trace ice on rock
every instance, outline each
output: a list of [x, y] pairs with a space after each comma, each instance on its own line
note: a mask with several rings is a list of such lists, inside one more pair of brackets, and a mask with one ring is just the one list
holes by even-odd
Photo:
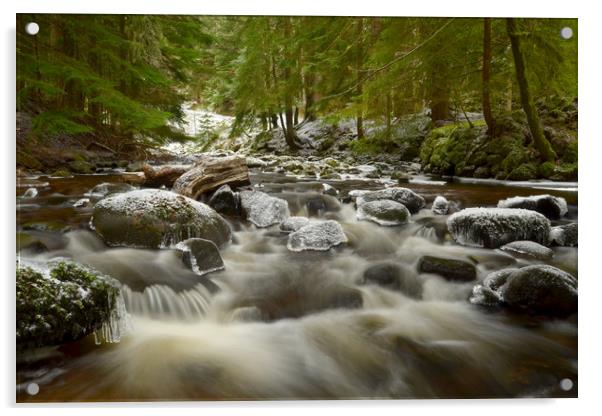
[[496, 248], [513, 241], [528, 240], [543, 244], [547, 244], [550, 231], [550, 221], [543, 215], [534, 211], [522, 209], [498, 208], [468, 208], [451, 215], [447, 220], [448, 229], [455, 241], [460, 244], [470, 246], [492, 248]]
[[290, 216], [288, 205], [287, 201], [279, 198], [274, 197], [260, 191], [242, 191], [240, 194], [241, 206], [248, 220], [255, 225], [262, 228], [281, 223]]
[[326, 251], [333, 247], [348, 241], [347, 237], [344, 232], [340, 224], [336, 221], [332, 220], [324, 221], [311, 223], [290, 234], [288, 240], [287, 247], [290, 251], [299, 252], [307, 250], [322, 251]]
[[566, 200], [561, 197], [557, 197], [546, 194], [544, 195], [522, 197], [513, 197], [498, 201], [498, 208], [520, 208], [535, 211], [540, 213], [551, 219], [558, 219], [567, 214], [568, 210]]
[[571, 223], [569, 224], [563, 225], [555, 227], [552, 227], [550, 234], [550, 241], [554, 244], [560, 246], [574, 247], [578, 245], [578, 223]]
[[546, 247], [532, 241], [515, 241], [502, 246], [501, 250], [513, 253], [516, 253], [532, 257], [536, 259], [543, 260], [551, 259], [555, 253], [552, 250]]
[[288, 218], [283, 222], [282, 222], [280, 226], [280, 230], [284, 232], [292, 232], [296, 231], [305, 226], [309, 224], [310, 220], [306, 217], [293, 216]]
[[28, 188], [23, 195], [23, 198], [35, 198], [38, 194], [38, 190], [34, 187], [30, 187], [32, 188]]
[[438, 195], [435, 199], [432, 206], [432, 212], [438, 215], [445, 215], [448, 213], [449, 207], [449, 203], [447, 199], [442, 196]]
[[357, 220], [368, 220], [384, 226], [394, 226], [407, 224], [409, 220], [410, 214], [407, 208], [403, 204], [390, 200], [379, 200], [362, 203], [364, 204], [359, 205], [357, 212]]
[[400, 187], [394, 187], [365, 193], [358, 196], [356, 202], [358, 206], [368, 202], [380, 200], [391, 200], [402, 204], [412, 213], [416, 213], [425, 206], [425, 201], [423, 197], [409, 189]]

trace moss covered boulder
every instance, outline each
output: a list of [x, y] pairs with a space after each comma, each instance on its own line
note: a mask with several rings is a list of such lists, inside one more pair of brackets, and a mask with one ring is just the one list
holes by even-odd
[[59, 262], [48, 269], [38, 270], [28, 267], [18, 267], [16, 274], [16, 341], [19, 349], [56, 345], [77, 340], [101, 328], [103, 324], [109, 322], [116, 307], [120, 289], [116, 281], [95, 271], [73, 263]]
[[189, 238], [201, 238], [209, 240], [220, 246], [231, 240], [231, 230], [227, 222], [214, 210], [208, 206], [192, 199], [169, 191], [149, 189], [144, 189], [109, 196], [101, 200], [95, 205], [91, 225], [109, 246], [121, 246], [145, 248], [158, 248], [171, 246]]
[[365, 202], [358, 207], [357, 214], [357, 219], [361, 221], [365, 220], [373, 222], [383, 226], [394, 226], [407, 224], [409, 220], [410, 214], [408, 210], [403, 204], [390, 200], [377, 200], [375, 201]]

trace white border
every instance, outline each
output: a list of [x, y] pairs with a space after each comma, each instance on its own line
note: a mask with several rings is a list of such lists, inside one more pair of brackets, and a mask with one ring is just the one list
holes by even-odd
[[[600, 87], [600, 53], [602, 17], [596, 10], [595, 1], [531, 1], [521, 0], [475, 1], [447, 0], [411, 1], [379, 0], [345, 1], [227, 0], [152, 0], [141, 1], [105, 0], [100, 2], [76, 0], [37, 1], [33, 0], [5, 0], [2, 4], [2, 82], [2, 152], [2, 175], [3, 209], [1, 234], [3, 245], [0, 251], [5, 272], [1, 278], [5, 322], [2, 326], [2, 405], [12, 407], [7, 413], [19, 412], [67, 415], [85, 412], [101, 415], [126, 407], [128, 413], [164, 416], [168, 407], [176, 407], [179, 412], [189, 414], [226, 414], [241, 413], [257, 415], [278, 414], [329, 414], [339, 412], [349, 415], [365, 415], [376, 411], [381, 415], [406, 413], [434, 414], [447, 416], [529, 414], [562, 415], [600, 414], [600, 383], [602, 346], [600, 332], [602, 277], [598, 272], [601, 247], [600, 234], [601, 227], [600, 176], [602, 153], [601, 103], [602, 91]], [[15, 222], [14, 199], [14, 183], [15, 149], [14, 138], [15, 12], [78, 13], [228, 14], [288, 14], [327, 15], [472, 16], [579, 17], [579, 119], [580, 153], [579, 168], [580, 208], [579, 217], [581, 224], [579, 256], [580, 269], [579, 382], [579, 399], [551, 400], [454, 400], [419, 401], [287, 402], [158, 403], [154, 404], [64, 405], [14, 407], [14, 289], [14, 226]]]

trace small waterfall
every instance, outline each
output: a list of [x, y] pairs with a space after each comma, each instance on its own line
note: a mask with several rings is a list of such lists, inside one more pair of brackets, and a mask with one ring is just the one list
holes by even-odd
[[125, 308], [130, 314], [160, 319], [193, 321], [198, 320], [205, 316], [210, 301], [211, 295], [209, 291], [202, 284], [198, 284], [190, 289], [177, 292], [165, 285], [152, 285], [145, 288], [142, 292], [134, 291], [125, 285], [122, 288], [123, 296], [125, 303]]
[[433, 227], [425, 226], [421, 226], [415, 233], [414, 235], [428, 240], [433, 242], [437, 242], [438, 240], [437, 234], [435, 228]]

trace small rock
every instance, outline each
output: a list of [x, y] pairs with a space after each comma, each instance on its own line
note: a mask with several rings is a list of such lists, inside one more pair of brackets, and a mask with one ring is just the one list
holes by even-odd
[[499, 247], [501, 250], [531, 257], [541, 260], [548, 260], [552, 258], [555, 253], [550, 249], [537, 243], [530, 241], [515, 241]]
[[25, 198], [35, 198], [38, 194], [38, 190], [34, 187], [30, 187], [32, 188], [28, 188], [24, 193], [22, 197]]
[[390, 200], [377, 200], [373, 201], [367, 202], [359, 205], [357, 212], [357, 220], [368, 220], [384, 226], [394, 226], [407, 224], [409, 220], [410, 214], [407, 208], [403, 204]]
[[339, 193], [339, 191], [331, 185], [324, 183], [322, 185], [323, 191], [322, 189], [322, 193], [326, 195], [334, 196], [336, 197]]
[[290, 251], [298, 252], [307, 250], [322, 251], [326, 251], [333, 247], [348, 241], [347, 237], [344, 232], [340, 224], [337, 221], [331, 220], [312, 223], [301, 228], [289, 235], [287, 247]]
[[233, 192], [229, 185], [223, 185], [212, 195], [207, 204], [218, 212], [224, 215], [233, 216], [241, 216], [241, 204], [239, 195], [235, 192]]
[[555, 227], [552, 227], [550, 234], [550, 239], [551, 243], [559, 246], [563, 246], [574, 247], [578, 246], [578, 223], [571, 223], [569, 224], [563, 225]]
[[568, 211], [566, 200], [561, 197], [557, 197], [545, 194], [547, 195], [542, 195], [523, 197], [514, 197], [498, 201], [498, 208], [520, 208], [538, 212], [550, 219], [558, 219], [565, 215]]
[[292, 232], [296, 231], [305, 226], [309, 224], [309, 219], [305, 217], [294, 216], [296, 217], [290, 217], [280, 224], [280, 230], [284, 232]]
[[406, 188], [393, 187], [376, 191], [368, 192], [358, 195], [356, 201], [357, 205], [359, 206], [367, 202], [382, 200], [391, 200], [402, 204], [412, 213], [416, 213], [425, 206], [425, 199], [411, 190]]
[[181, 242], [176, 245], [174, 248], [182, 253], [182, 259], [183, 263], [197, 274], [202, 275], [224, 269], [225, 267], [218, 248], [212, 241], [199, 238], [192, 238]]
[[254, 306], [247, 306], [245, 307], [239, 307], [232, 311], [230, 318], [232, 321], [247, 322], [261, 322], [263, 319], [263, 313], [258, 307]]
[[449, 203], [447, 199], [442, 196], [437, 196], [434, 201], [432, 207], [432, 211], [434, 214], [441, 215], [445, 215], [448, 213], [449, 207]]
[[239, 193], [240, 197], [242, 210], [248, 220], [258, 227], [262, 228], [281, 223], [290, 216], [287, 201], [279, 198], [273, 197], [263, 192], [257, 191], [243, 191]]
[[371, 265], [364, 272], [360, 284], [375, 284], [391, 290], [400, 291], [410, 297], [418, 299], [422, 298], [422, 283], [416, 274], [395, 263], [384, 262]]
[[80, 208], [87, 207], [91, 205], [90, 200], [89, 198], [82, 198], [73, 203], [73, 207], [76, 208]]
[[418, 266], [418, 270], [423, 273], [434, 273], [442, 276], [448, 280], [455, 281], [471, 281], [476, 279], [476, 269], [474, 264], [463, 260], [437, 257], [433, 256], [423, 256], [419, 261]]
[[127, 192], [137, 189], [135, 187], [129, 184], [125, 183], [102, 183], [95, 186], [88, 192], [84, 195], [99, 198], [112, 194]]
[[391, 180], [395, 180], [399, 183], [408, 183], [411, 176], [407, 173], [402, 171], [394, 171], [391, 175]]

